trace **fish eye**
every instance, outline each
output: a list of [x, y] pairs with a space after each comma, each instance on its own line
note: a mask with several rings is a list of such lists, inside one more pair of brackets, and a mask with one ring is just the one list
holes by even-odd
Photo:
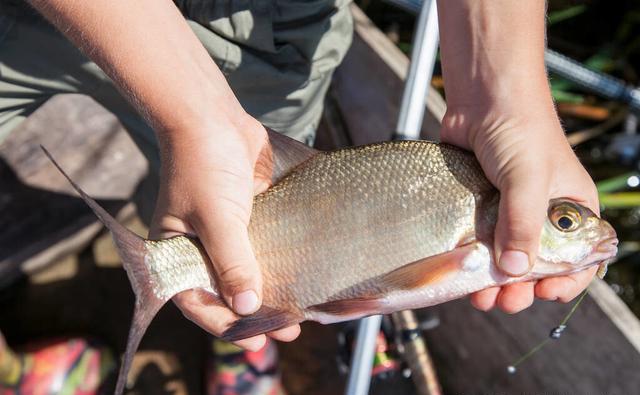
[[564, 230], [568, 230], [572, 228], [574, 226], [574, 222], [572, 218], [566, 215], [562, 215], [558, 220], [558, 227]]
[[551, 210], [550, 219], [553, 225], [559, 230], [563, 232], [571, 232], [577, 229], [581, 223], [581, 216], [579, 211], [574, 207], [570, 205], [566, 204], [562, 204], [555, 207]]

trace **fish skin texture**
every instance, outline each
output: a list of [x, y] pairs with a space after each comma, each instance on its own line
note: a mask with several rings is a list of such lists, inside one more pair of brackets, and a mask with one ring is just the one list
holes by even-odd
[[354, 298], [365, 290], [358, 290], [357, 285], [418, 260], [452, 250], [463, 238], [475, 233], [476, 209], [487, 202], [497, 204], [497, 192], [486, 179], [473, 155], [451, 146], [421, 141], [383, 143], [319, 154], [308, 160], [267, 191], [255, 198], [249, 229], [250, 239], [265, 280], [264, 303], [272, 307], [302, 313], [305, 308], [325, 302], [333, 295], [349, 296], [344, 292], [350, 290]]
[[[308, 320], [330, 323], [368, 315], [427, 306], [454, 299], [487, 287], [528, 280], [534, 277], [514, 279], [499, 273], [492, 263], [493, 233], [497, 216], [499, 193], [485, 177], [473, 154], [449, 145], [420, 141], [388, 142], [327, 152], [314, 151], [269, 130], [273, 152], [268, 164], [257, 164], [273, 170], [274, 185], [255, 197], [249, 228], [249, 237], [263, 276], [263, 307], [253, 315], [238, 318], [223, 334], [224, 340], [237, 340]], [[224, 304], [217, 291], [215, 275], [204, 249], [197, 239], [180, 236], [164, 240], [143, 240], [119, 224], [71, 180], [45, 149], [49, 157], [112, 233], [136, 295], [136, 303], [132, 326], [115, 393], [122, 394], [133, 356], [146, 329], [160, 307], [174, 295], [188, 289], [201, 289], [212, 303]]]
[[[481, 221], [485, 227], [492, 228], [495, 217], [478, 215], [479, 206], [497, 205], [497, 192], [484, 176], [474, 157], [469, 153], [447, 145], [420, 141], [403, 141], [377, 144], [317, 154], [303, 163], [265, 192], [255, 197], [249, 230], [252, 246], [264, 278], [263, 304], [275, 310], [286, 311], [303, 318], [307, 308], [327, 302], [336, 294], [345, 299], [361, 297], [374, 291], [375, 285], [368, 281], [426, 257], [434, 256], [454, 249], [461, 240], [475, 241], [476, 222]], [[154, 290], [162, 298], [186, 289], [203, 288], [216, 292], [205, 256], [195, 240], [179, 237], [171, 239], [149, 242], [147, 264], [151, 268]], [[483, 206], [483, 215], [496, 210]]]

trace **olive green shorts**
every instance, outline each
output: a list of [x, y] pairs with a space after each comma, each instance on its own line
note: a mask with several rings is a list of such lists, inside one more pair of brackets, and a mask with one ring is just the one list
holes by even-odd
[[[328, 88], [332, 73], [344, 56], [351, 42], [353, 26], [347, 0], [226, 0], [194, 1], [175, 1], [194, 32], [222, 71], [246, 111], [266, 125], [307, 143], [312, 143], [322, 111], [324, 96]], [[0, 8], [0, 141], [32, 112], [54, 95], [68, 93], [80, 93], [89, 95], [117, 116], [129, 131], [141, 150], [155, 167], [159, 163], [155, 138], [151, 129], [122, 97], [102, 70], [87, 58], [51, 26], [40, 18], [23, 13]]]

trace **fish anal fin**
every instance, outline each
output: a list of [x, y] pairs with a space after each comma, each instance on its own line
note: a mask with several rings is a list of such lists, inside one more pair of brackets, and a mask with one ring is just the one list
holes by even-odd
[[475, 242], [457, 247], [451, 251], [422, 259], [406, 265], [380, 277], [377, 281], [382, 288], [397, 290], [406, 290], [424, 287], [429, 285], [433, 285], [441, 282], [460, 270], [464, 264], [464, 260], [472, 253], [475, 248]]
[[241, 317], [237, 321], [233, 322], [227, 330], [222, 334], [221, 339], [228, 341], [235, 341], [276, 330], [302, 322], [304, 319], [294, 313], [277, 309], [264, 305], [258, 311], [250, 315]]
[[357, 318], [382, 312], [386, 303], [381, 297], [361, 297], [335, 300], [311, 306], [306, 309], [313, 312], [323, 313], [331, 316], [350, 317]]
[[293, 169], [320, 152], [294, 139], [268, 128], [266, 128], [272, 153], [261, 153], [257, 166], [265, 168], [271, 168], [271, 182], [276, 183]]

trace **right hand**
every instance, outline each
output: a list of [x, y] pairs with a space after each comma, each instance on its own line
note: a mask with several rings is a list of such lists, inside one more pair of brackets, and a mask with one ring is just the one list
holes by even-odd
[[[240, 315], [250, 314], [258, 310], [262, 301], [262, 280], [259, 266], [252, 251], [248, 233], [248, 227], [254, 195], [264, 191], [270, 186], [271, 168], [267, 165], [271, 154], [266, 129], [257, 121], [246, 114], [240, 124], [218, 124], [211, 130], [186, 131], [182, 133], [173, 133], [171, 139], [160, 141], [162, 160], [159, 196], [149, 236], [156, 238], [165, 238], [181, 234], [190, 234], [199, 238], [211, 260], [221, 293], [227, 305]], [[235, 318], [235, 314], [228, 308], [213, 304], [201, 291], [189, 290], [176, 295], [173, 299], [186, 317], [214, 335], [219, 336]], [[301, 329], [296, 325], [267, 334], [277, 340], [290, 341], [296, 338]], [[251, 350], [259, 350], [266, 340], [264, 334], [236, 342], [238, 346]]]
[[[567, 141], [552, 104], [551, 97], [547, 95], [539, 98], [535, 103], [549, 103], [540, 110], [529, 103], [519, 103], [517, 98], [511, 99], [508, 104], [498, 103], [490, 98], [477, 98], [478, 103], [495, 103], [487, 109], [467, 107], [460, 110], [451, 105], [443, 123], [442, 140], [473, 151], [488, 178], [500, 192], [500, 202], [494, 241], [494, 255], [497, 259], [497, 266], [503, 273], [513, 277], [521, 277], [530, 271], [537, 257], [543, 224], [546, 219], [549, 201], [555, 198], [570, 198], [598, 213], [598, 199], [595, 185], [576, 157]], [[534, 301], [534, 296], [546, 300], [570, 301], [577, 296], [587, 287], [597, 268], [595, 267], [568, 275], [533, 281], [518, 282], [500, 287], [493, 287], [474, 293], [471, 298], [472, 305], [486, 312], [496, 306], [508, 313], [515, 313], [529, 307]]]
[[[106, 72], [123, 93], [158, 134], [162, 161], [160, 191], [150, 235], [157, 238], [186, 234], [195, 235], [201, 240], [220, 280], [220, 288], [227, 305], [243, 315], [259, 309], [262, 284], [259, 267], [252, 253], [247, 230], [253, 195], [267, 188], [271, 174], [254, 174], [254, 168], [260, 155], [268, 155], [267, 133], [259, 123], [245, 113], [218, 67], [173, 2], [168, 0], [114, 0], [108, 1], [56, 0], [30, 0], [31, 4], [42, 13]], [[197, 291], [187, 291], [175, 296], [174, 300], [186, 316], [213, 334], [219, 335], [235, 317], [227, 307], [214, 306]], [[298, 326], [271, 334], [282, 341], [296, 338], [299, 330]], [[257, 349], [265, 342], [264, 335], [238, 342], [244, 348]]]

